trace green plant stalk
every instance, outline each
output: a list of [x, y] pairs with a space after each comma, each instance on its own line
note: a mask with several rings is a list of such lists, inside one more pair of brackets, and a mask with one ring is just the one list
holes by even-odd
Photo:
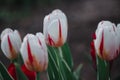
[[4, 80], [1, 74], [0, 72], [0, 80]]
[[36, 72], [36, 80], [40, 80], [40, 72]]
[[48, 46], [48, 55], [49, 59], [48, 70], [48, 74], [49, 80], [61, 80], [60, 77], [59, 71], [57, 63], [57, 61], [53, 48]]
[[97, 58], [97, 80], [110, 80], [110, 73], [109, 66], [109, 62], [106, 61], [101, 59], [101, 57], [100, 59], [98, 55]]
[[[61, 65], [60, 60], [58, 54], [59, 54], [57, 48], [49, 46], [48, 47], [49, 57], [49, 61], [48, 72], [49, 80], [61, 80], [65, 80], [64, 76], [61, 70]], [[50, 76], [51, 74], [50, 70], [51, 70], [53, 74], [52, 73], [52, 77]], [[52, 79], [52, 78], [53, 78], [54, 79]]]
[[21, 58], [19, 54], [18, 58], [17, 58], [13, 60], [12, 59], [12, 63], [14, 63], [16, 71], [17, 77], [18, 80], [28, 80], [28, 79], [24, 73], [22, 72], [21, 67], [20, 60]]
[[28, 80], [24, 73], [21, 71], [20, 64], [19, 64], [16, 62], [14, 62], [15, 68], [16, 68], [17, 76], [18, 80]]
[[[13, 80], [13, 79], [9, 73], [8, 72], [6, 68], [2, 62], [0, 60], [0, 68], [1, 78], [3, 78], [5, 80]], [[1, 79], [0, 78], [0, 80], [1, 80]]]
[[67, 63], [71, 69], [72, 70], [73, 69], [73, 65], [74, 65], [71, 52], [68, 44], [66, 43], [61, 47], [62, 51], [62, 54], [64, 59]]
[[62, 52], [60, 48], [54, 48], [57, 59], [57, 62], [60, 74], [61, 74], [62, 80], [67, 80], [65, 72], [63, 67], [62, 60], [62, 56], [63, 58], [62, 53]]
[[[72, 70], [73, 64], [73, 62], [69, 47], [67, 44], [68, 43], [65, 44], [61, 47], [54, 47], [48, 46], [49, 59], [48, 74], [49, 80], [76, 80], [72, 78], [75, 76], [74, 75]], [[52, 70], [52, 74], [51, 72]]]
[[81, 80], [80, 74], [81, 72], [81, 70], [83, 66], [83, 64], [79, 64], [79, 65], [75, 71], [74, 72], [74, 78], [73, 76], [74, 79], [72, 80]]

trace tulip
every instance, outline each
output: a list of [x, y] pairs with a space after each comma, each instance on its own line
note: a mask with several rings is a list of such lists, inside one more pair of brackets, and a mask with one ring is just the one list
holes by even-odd
[[90, 45], [90, 54], [92, 58], [93, 62], [93, 66], [96, 70], [96, 56], [94, 43], [94, 39], [96, 39], [96, 35], [94, 33], [92, 37], [93, 39]]
[[[35, 80], [36, 74], [35, 72], [31, 71], [30, 71], [26, 68], [24, 64], [21, 66], [21, 69], [25, 75], [26, 75], [29, 80]], [[14, 64], [10, 64], [7, 70], [8, 70], [9, 74], [15, 79], [13, 80], [17, 80], [17, 78], [15, 66]]]
[[21, 38], [18, 31], [16, 30], [13, 31], [12, 29], [8, 28], [6, 28], [1, 34], [1, 48], [6, 57], [7, 57], [12, 60], [16, 58], [17, 58], [18, 54], [20, 50], [21, 44]]
[[11, 63], [7, 69], [9, 73], [14, 79], [14, 80], [18, 80], [17, 79], [16, 73], [15, 66], [12, 62], [12, 65]]
[[45, 37], [41, 34], [43, 33], [38, 33], [35, 35], [31, 34], [27, 34], [24, 38], [20, 51], [21, 51], [21, 54], [23, 58], [25, 65], [28, 69], [32, 71], [41, 72], [46, 70], [48, 65], [48, 59], [47, 48], [44, 38]]
[[60, 47], [61, 46], [66, 42], [67, 36], [68, 27], [66, 15], [60, 10], [57, 9], [55, 10], [51, 13], [49, 15], [45, 16], [43, 26], [44, 24], [44, 28], [43, 31], [45, 36], [45, 40], [48, 45], [56, 47]]
[[96, 37], [96, 39], [94, 39], [94, 43], [96, 52], [97, 53], [99, 57], [105, 60], [110, 61], [114, 59], [118, 56], [119, 50], [119, 42], [118, 35], [119, 35], [117, 31], [117, 29], [114, 23], [112, 23], [108, 21], [101, 21], [98, 25], [98, 27], [95, 33]]

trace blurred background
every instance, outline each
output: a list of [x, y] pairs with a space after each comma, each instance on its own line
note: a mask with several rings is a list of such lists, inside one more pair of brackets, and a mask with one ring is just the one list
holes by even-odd
[[[102, 20], [107, 20], [111, 21], [116, 24], [118, 24], [120, 21], [120, 0], [0, 0], [0, 34], [6, 27], [10, 27], [10, 28], [19, 30], [22, 37], [23, 38], [27, 33], [31, 33], [42, 32], [43, 30], [43, 20], [45, 15], [46, 15], [53, 11], [51, 10], [57, 9], [61, 9], [66, 15], [68, 19], [69, 30], [68, 39], [68, 43], [69, 43], [73, 58], [74, 62], [74, 69], [76, 69], [79, 64], [83, 64], [83, 68], [82, 68], [80, 76], [81, 76], [82, 80], [96, 80], [96, 74], [95, 70], [92, 65], [92, 61], [90, 55], [90, 43], [92, 39], [91, 37], [92, 33], [94, 33], [97, 27], [98, 23]], [[112, 80], [116, 80], [115, 78], [120, 75], [120, 55], [118, 58], [113, 61], [112, 69], [111, 70]], [[1, 51], [0, 52], [0, 61], [2, 61], [7, 67], [9, 64], [9, 60], [3, 55]], [[42, 80], [46, 80], [46, 77], [44, 72], [41, 77], [42, 77]]]

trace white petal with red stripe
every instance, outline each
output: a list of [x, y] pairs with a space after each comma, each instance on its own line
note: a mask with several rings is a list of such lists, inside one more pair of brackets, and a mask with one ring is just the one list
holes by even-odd
[[6, 29], [2, 32], [1, 37], [2, 38], [1, 41], [1, 48], [4, 54], [10, 59], [12, 59], [16, 58], [20, 50], [21, 44], [21, 40], [20, 35], [19, 35], [17, 30], [14, 31], [14, 32], [10, 29], [8, 28]]
[[67, 19], [64, 13], [60, 10], [57, 9], [55, 10], [51, 13], [49, 15], [45, 16], [44, 21], [44, 28], [43, 32], [44, 30], [45, 39], [47, 43], [48, 44], [52, 46], [57, 46], [55, 47], [61, 46], [66, 42], [67, 36], [68, 25], [67, 24]]

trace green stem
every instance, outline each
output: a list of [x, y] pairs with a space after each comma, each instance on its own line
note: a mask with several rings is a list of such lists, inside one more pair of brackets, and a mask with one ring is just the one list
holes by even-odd
[[36, 80], [40, 80], [40, 72], [36, 72]]
[[63, 58], [63, 56], [61, 47], [58, 47], [58, 51], [61, 58]]
[[14, 63], [16, 69], [17, 79], [20, 80], [28, 80], [28, 79], [22, 71], [21, 68], [21, 66], [18, 59], [20, 57], [17, 58], [13, 60], [12, 59], [12, 63]]
[[0, 80], [4, 80], [2, 75], [1, 74], [0, 72]]
[[60, 72], [62, 75], [62, 80], [67, 80], [64, 68], [63, 67], [62, 61], [63, 57], [61, 48], [60, 47], [55, 49], [56, 51], [56, 53], [55, 53], [58, 60], [58, 65]]
[[15, 67], [16, 69], [18, 80], [28, 80], [24, 73], [21, 71], [20, 65], [16, 62], [14, 62]]
[[109, 66], [109, 62], [108, 62], [104, 60], [103, 60], [97, 56], [97, 80], [110, 80], [110, 73]]

